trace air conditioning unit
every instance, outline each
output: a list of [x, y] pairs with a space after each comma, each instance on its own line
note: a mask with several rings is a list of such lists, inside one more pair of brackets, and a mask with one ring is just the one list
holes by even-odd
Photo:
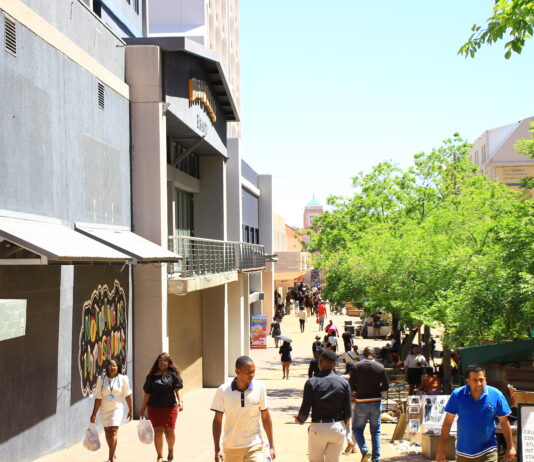
[[260, 292], [259, 295], [259, 300], [264, 300], [265, 298], [265, 294], [264, 292]]

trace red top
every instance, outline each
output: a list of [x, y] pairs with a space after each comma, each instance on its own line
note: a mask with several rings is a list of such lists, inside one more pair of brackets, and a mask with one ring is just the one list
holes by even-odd
[[326, 306], [323, 304], [319, 304], [317, 308], [317, 312], [319, 317], [325, 317], [326, 311]]

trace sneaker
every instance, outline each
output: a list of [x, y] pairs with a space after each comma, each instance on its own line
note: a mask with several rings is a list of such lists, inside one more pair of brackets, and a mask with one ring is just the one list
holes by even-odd
[[370, 461], [372, 456], [371, 453], [367, 452], [366, 453], [362, 453], [362, 458], [360, 462], [368, 462]]

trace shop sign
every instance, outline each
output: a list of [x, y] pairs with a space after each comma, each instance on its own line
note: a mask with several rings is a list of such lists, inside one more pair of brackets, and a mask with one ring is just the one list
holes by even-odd
[[208, 85], [203, 81], [198, 79], [189, 79], [189, 101], [192, 102], [199, 100], [202, 104], [206, 110], [212, 122], [216, 122], [216, 109], [215, 100], [212, 95]]
[[528, 404], [519, 404], [518, 411], [519, 422], [518, 423], [518, 458], [519, 462], [534, 462], [534, 405]]
[[267, 316], [259, 315], [253, 315], [251, 318], [251, 349], [267, 349]]

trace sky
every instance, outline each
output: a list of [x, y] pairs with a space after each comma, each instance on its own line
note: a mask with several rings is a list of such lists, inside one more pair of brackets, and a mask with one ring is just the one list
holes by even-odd
[[429, 151], [457, 131], [471, 143], [486, 130], [509, 124], [534, 114], [534, 94], [532, 87], [534, 64], [534, 41], [527, 44], [522, 54], [504, 60], [503, 42], [481, 49], [474, 59], [466, 59], [456, 53], [468, 37], [473, 23], [484, 24], [494, 0], [381, 0], [338, 0], [334, 1], [304, 0], [240, 0], [240, 11], [242, 156], [259, 174], [273, 174], [274, 211], [284, 216], [288, 224], [301, 227], [304, 206], [315, 196], [323, 205], [329, 195], [352, 196], [351, 178], [361, 171], [367, 172], [380, 161], [392, 160], [403, 168], [410, 165], [414, 154]]

